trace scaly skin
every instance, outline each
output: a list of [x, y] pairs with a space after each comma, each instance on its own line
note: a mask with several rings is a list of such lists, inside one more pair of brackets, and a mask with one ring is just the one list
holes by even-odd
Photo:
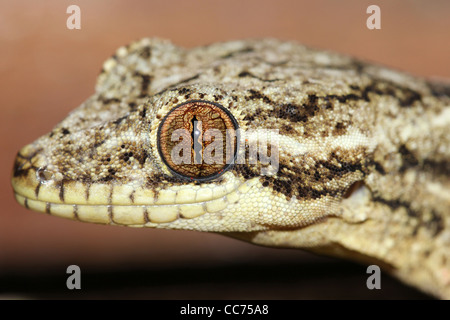
[[[450, 87], [433, 83], [385, 68], [364, 63], [348, 57], [310, 49], [294, 43], [271, 40], [253, 40], [222, 43], [187, 50], [158, 39], [144, 39], [128, 46], [119, 48], [116, 54], [105, 62], [94, 94], [49, 133], [19, 151], [15, 164], [12, 181], [17, 201], [28, 208], [75, 220], [106, 224], [216, 232], [266, 246], [299, 248], [379, 265], [404, 281], [438, 297], [450, 298], [450, 130]], [[242, 130], [249, 134], [241, 136], [241, 147], [258, 139], [251, 129], [276, 129], [278, 145], [270, 151], [279, 156], [278, 171], [272, 175], [263, 175], [261, 162], [252, 165], [247, 158], [217, 178], [202, 182], [188, 181], [175, 176], [162, 161], [158, 149], [158, 128], [167, 113], [177, 105], [193, 100], [214, 102], [229, 110]]]

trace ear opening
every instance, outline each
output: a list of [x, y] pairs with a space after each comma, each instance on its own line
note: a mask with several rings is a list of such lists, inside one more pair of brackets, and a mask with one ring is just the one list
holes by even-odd
[[362, 188], [364, 188], [366, 187], [363, 180], [358, 180], [360, 181], [356, 181], [352, 184], [350, 186], [343, 195], [343, 199], [346, 199], [351, 197], [354, 193]]

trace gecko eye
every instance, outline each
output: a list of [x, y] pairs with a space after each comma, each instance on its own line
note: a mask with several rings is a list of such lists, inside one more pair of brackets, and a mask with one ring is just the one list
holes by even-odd
[[165, 117], [159, 126], [157, 138], [158, 150], [163, 161], [174, 174], [184, 179], [202, 181], [214, 179], [229, 169], [234, 162], [238, 148], [238, 125], [236, 120], [229, 111], [217, 103], [197, 100], [183, 103], [173, 108]]

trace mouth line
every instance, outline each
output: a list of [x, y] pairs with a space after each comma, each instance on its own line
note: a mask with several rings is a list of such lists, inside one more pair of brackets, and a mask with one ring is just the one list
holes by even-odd
[[[14, 184], [14, 191], [17, 202], [28, 209], [68, 219], [86, 222], [113, 225], [122, 225], [140, 227], [152, 227], [182, 219], [192, 219], [208, 213], [213, 214], [221, 211], [238, 202], [242, 194], [247, 193], [258, 180], [254, 179], [241, 183], [230, 184], [228, 190], [224, 189], [221, 193], [210, 193], [208, 197], [202, 196], [199, 201], [180, 202], [164, 200], [159, 203], [150, 198], [145, 203], [141, 197], [138, 203], [131, 203], [130, 197], [125, 193], [124, 199], [129, 203], [119, 202], [120, 198], [116, 198], [112, 202], [111, 191], [108, 197], [97, 197], [91, 204], [85, 201], [71, 201], [77, 198], [66, 197], [66, 201], [62, 202], [55, 189], [51, 192], [39, 193], [39, 197], [36, 197], [32, 187], [18, 184]], [[169, 190], [176, 196], [177, 191]], [[46, 194], [42, 200], [38, 198]], [[98, 201], [103, 199], [108, 201]]]
[[139, 226], [146, 226], [153, 227], [158, 224], [165, 223], [169, 223], [179, 219], [192, 219], [208, 213], [213, 213], [218, 212], [239, 201], [241, 192], [236, 190], [220, 198], [197, 203], [177, 204], [152, 205], [138, 204], [128, 205], [98, 204], [82, 204], [58, 203], [28, 198], [15, 192], [15, 197], [18, 203], [29, 209], [68, 219], [94, 223], [116, 225]]

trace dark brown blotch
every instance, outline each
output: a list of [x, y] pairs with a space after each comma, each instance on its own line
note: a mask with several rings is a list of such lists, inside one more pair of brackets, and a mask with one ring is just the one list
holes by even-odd
[[148, 95], [148, 92], [149, 88], [152, 78], [152, 76], [145, 74], [143, 74], [139, 72], [135, 72], [134, 75], [138, 77], [141, 77], [141, 92], [139, 96], [140, 97], [144, 97]]
[[372, 81], [372, 83], [367, 86], [362, 90], [361, 97], [362, 98], [367, 101], [370, 101], [371, 99], [369, 95], [372, 93], [378, 95], [384, 95], [391, 96], [399, 101], [400, 106], [405, 107], [411, 107], [417, 101], [422, 101], [422, 97], [421, 93], [413, 90], [409, 88], [401, 86], [392, 82], [385, 80], [376, 79]]
[[428, 86], [432, 95], [433, 95], [436, 97], [450, 97], [450, 85], [448, 84], [432, 82], [430, 82], [429, 81]]
[[253, 52], [254, 50], [254, 49], [250, 47], [247, 47], [236, 51], [230, 52], [226, 54], [221, 57], [223, 59], [228, 59], [238, 55], [240, 55]]
[[347, 132], [347, 128], [348, 126], [342, 122], [338, 122], [332, 132], [333, 136], [339, 136], [343, 135]]
[[142, 48], [141, 53], [141, 57], [145, 59], [146, 59], [150, 58], [151, 54], [151, 48], [150, 46], [146, 46]]
[[252, 89], [249, 90], [250, 95], [246, 97], [246, 99], [247, 101], [252, 100], [261, 100], [266, 103], [269, 104], [273, 104], [273, 101], [268, 97], [262, 93], [256, 90]]
[[401, 156], [402, 160], [402, 165], [398, 171], [403, 172], [409, 168], [417, 166], [419, 162], [415, 155], [403, 144], [399, 147], [399, 152]]
[[70, 132], [67, 128], [62, 128], [61, 131], [63, 135], [67, 135], [71, 133]]

